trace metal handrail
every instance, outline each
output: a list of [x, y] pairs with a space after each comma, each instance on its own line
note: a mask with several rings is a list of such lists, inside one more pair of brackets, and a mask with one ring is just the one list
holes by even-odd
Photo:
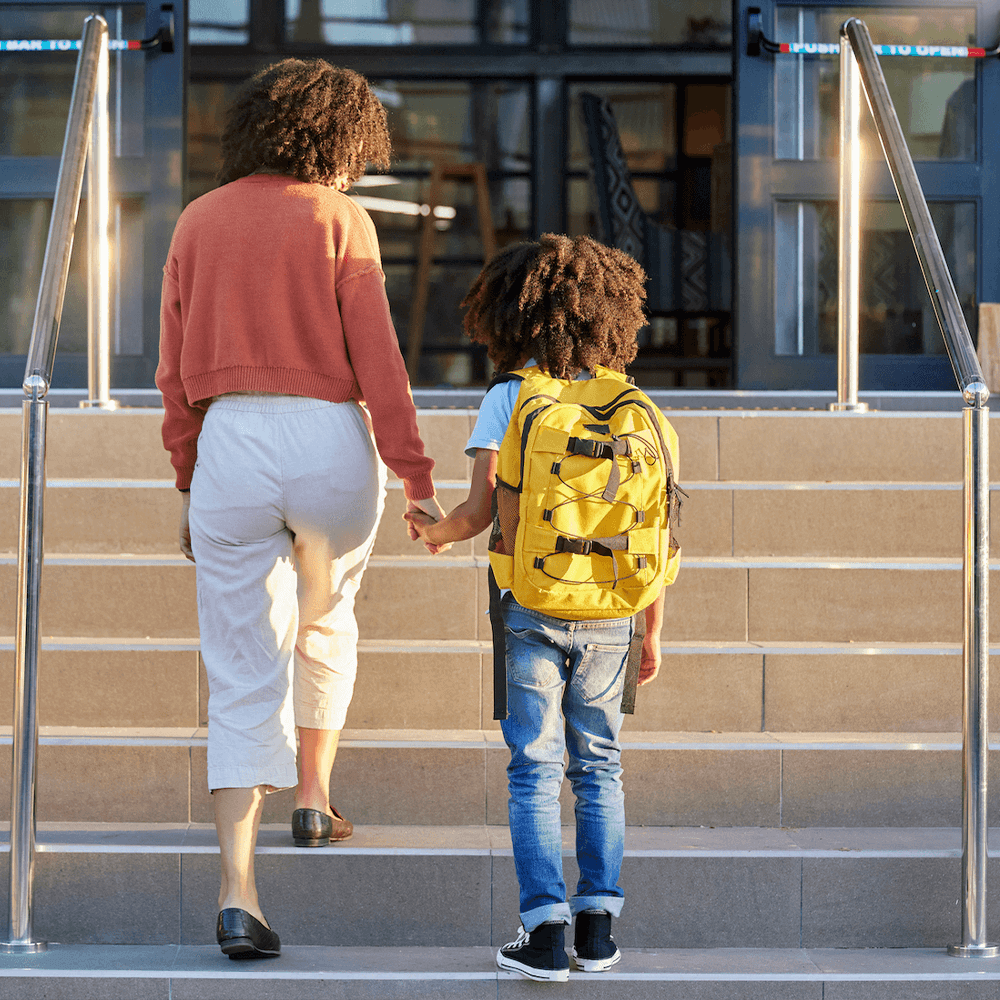
[[99, 59], [87, 176], [88, 286], [88, 398], [78, 404], [83, 408], [118, 409], [118, 402], [110, 398], [111, 318], [111, 247], [109, 237], [111, 206], [110, 165], [110, 116], [108, 110], [109, 72], [109, 55], [107, 47], [102, 47]]
[[988, 393], [972, 339], [904, 136], [866, 26], [860, 19], [850, 18], [842, 28], [856, 59], [864, 88], [926, 284], [937, 321], [943, 335], [958, 384], [968, 403], [970, 393], [975, 396], [985, 393], [980, 406], [986, 402]]
[[[962, 944], [949, 946], [948, 953], [962, 957], [997, 957], [1000, 947], [986, 943], [987, 791], [989, 628], [989, 393], [939, 240], [866, 25], [858, 18], [849, 18], [841, 27], [841, 117], [853, 116], [854, 122], [842, 121], [841, 192], [855, 208], [860, 198], [860, 169], [850, 169], [857, 156], [856, 103], [850, 97], [855, 64], [862, 83], [956, 379], [964, 398], [964, 607]], [[841, 341], [852, 342], [855, 371], [857, 363], [858, 282], [850, 286], [851, 303], [841, 297], [841, 309], [851, 314], [841, 318]], [[860, 244], [860, 226], [853, 230], [841, 211], [841, 277], [845, 267], [856, 270]]]
[[46, 943], [32, 939], [32, 898], [35, 840], [35, 770], [38, 742], [37, 671], [40, 642], [39, 609], [43, 548], [43, 520], [47, 406], [58, 335], [95, 105], [102, 105], [107, 114], [107, 93], [102, 102], [97, 99], [100, 62], [107, 61], [108, 28], [104, 18], [93, 14], [85, 20], [50, 223], [23, 384], [21, 493], [18, 562], [18, 589], [11, 796], [9, 931], [7, 940], [0, 943], [0, 950], [21, 953], [45, 951]]
[[830, 405], [829, 409], [850, 412], [867, 412], [867, 404], [858, 401], [859, 376], [860, 302], [860, 211], [861, 199], [860, 182], [861, 160], [860, 126], [861, 100], [858, 66], [849, 45], [840, 46], [840, 156], [838, 214], [840, 238], [838, 248], [838, 359], [837, 402]]

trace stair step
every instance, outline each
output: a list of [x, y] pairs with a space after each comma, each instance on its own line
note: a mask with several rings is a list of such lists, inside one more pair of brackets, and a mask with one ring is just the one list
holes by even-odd
[[[961, 728], [962, 649], [955, 643], [774, 643], [675, 641], [668, 623], [663, 641], [664, 662], [657, 682], [640, 690], [636, 715], [626, 718], [625, 731], [861, 731], [952, 732]], [[198, 660], [198, 638], [66, 637], [44, 637], [39, 678], [39, 719], [42, 726], [193, 727], [207, 724], [207, 684]], [[486, 640], [360, 640], [359, 674], [347, 723], [348, 729], [499, 729], [492, 717], [492, 643]], [[0, 636], [0, 692], [11, 689], [14, 665], [14, 639]], [[11, 721], [12, 699], [0, 699], [0, 725]], [[995, 719], [1000, 723], [1000, 687], [994, 685], [991, 697]]]
[[[765, 830], [653, 829], [629, 827], [621, 880], [627, 903], [615, 926], [616, 941], [626, 948], [944, 948], [959, 933], [960, 833], [958, 829]], [[512, 938], [517, 926], [517, 886], [507, 827], [357, 827], [352, 841], [310, 851], [291, 846], [288, 823], [262, 826], [256, 868], [263, 907], [286, 945], [349, 946], [495, 947]], [[36, 859], [34, 932], [39, 939], [74, 944], [211, 945], [218, 886], [218, 861], [214, 830], [208, 825], [155, 826], [39, 824]], [[572, 826], [563, 828], [566, 884], [576, 884]], [[1000, 843], [1000, 830], [992, 830], [991, 841]]]
[[[800, 556], [874, 558], [956, 557], [962, 551], [962, 483], [685, 482], [687, 494], [680, 529], [686, 559], [705, 556]], [[175, 523], [180, 505], [171, 480], [107, 479], [51, 479], [47, 484], [45, 515], [46, 549], [61, 553], [177, 554]], [[407, 538], [401, 520], [405, 504], [400, 481], [389, 482], [386, 511], [375, 544], [375, 556], [412, 555], [422, 550]], [[16, 551], [20, 482], [15, 479], [0, 480], [0, 551]], [[436, 485], [442, 506], [449, 511], [467, 496], [468, 481], [438, 481]], [[486, 554], [486, 533], [473, 540], [455, 544], [452, 555]], [[913, 530], [915, 525], [934, 523], [934, 532]], [[993, 540], [993, 555], [1000, 554], [999, 538]]]
[[[701, 751], [710, 749], [731, 751], [754, 750], [769, 751], [852, 750], [891, 751], [902, 749], [918, 752], [952, 751], [961, 748], [961, 733], [913, 733], [745, 732], [741, 733], [636, 731], [621, 733], [623, 750], [656, 750]], [[201, 728], [40, 727], [39, 746], [161, 746], [201, 748], [206, 745], [207, 731]], [[339, 748], [486, 749], [506, 749], [500, 732], [487, 730], [352, 730], [344, 729]], [[0, 727], [0, 746], [10, 745], [12, 739], [10, 726]], [[1000, 749], [999, 736], [990, 742], [990, 749]]]
[[[14, 1000], [67, 996], [63, 983], [71, 977], [73, 1000], [116, 1000], [140, 996], [148, 1000], [283, 1000], [292, 994], [305, 1000], [336, 997], [342, 1000], [438, 1000], [442, 998], [489, 1000], [535, 996], [540, 989], [517, 975], [496, 970], [493, 947], [397, 948], [284, 946], [280, 959], [249, 964], [226, 961], [215, 946], [142, 946], [59, 945], [33, 956], [0, 956], [0, 998]], [[569, 983], [558, 986], [560, 997], [611, 1000], [859, 1000], [981, 1000], [996, 996], [1000, 965], [996, 960], [954, 959], [939, 949], [678, 949], [636, 950], [625, 948], [621, 964], [603, 975], [570, 972]]]
[[[681, 440], [681, 481], [717, 480], [918, 481], [958, 482], [962, 479], [962, 412], [919, 413], [899, 411], [863, 415], [796, 411], [677, 411], [663, 407]], [[169, 461], [160, 439], [162, 411], [134, 409], [108, 413], [53, 408], [49, 415], [47, 463], [51, 477], [121, 476], [172, 479]], [[436, 459], [435, 477], [442, 479], [468, 479], [470, 465], [463, 451], [476, 416], [476, 410], [423, 410], [418, 410], [418, 424], [428, 453]], [[0, 412], [0, 478], [18, 478], [22, 416], [18, 411]], [[1000, 447], [994, 447], [990, 480], [1000, 479]]]
[[[687, 559], [682, 574], [666, 594], [665, 631], [674, 640], [844, 642], [962, 642], [962, 568], [958, 559], [834, 559], [731, 556]], [[186, 637], [197, 633], [194, 566], [178, 556], [68, 555], [54, 553], [46, 557], [40, 626], [44, 635], [82, 635]], [[449, 555], [438, 557], [375, 557], [370, 563], [356, 604], [360, 634], [373, 639], [487, 640], [490, 636], [486, 614], [486, 557]], [[13, 634], [16, 602], [16, 557], [0, 556], [0, 632]], [[1000, 641], [1000, 619], [994, 616], [992, 639]], [[991, 577], [1000, 584], [1000, 568]]]
[[[956, 827], [862, 828], [782, 828], [651, 827], [630, 825], [626, 828], [624, 856], [638, 858], [772, 858], [779, 857], [843, 859], [902, 858], [962, 858], [961, 828]], [[303, 859], [340, 856], [511, 856], [511, 837], [508, 825], [449, 826], [357, 825], [353, 837], [320, 850], [294, 847], [287, 824], [261, 824], [257, 851], [259, 855], [285, 855]], [[96, 823], [38, 822], [35, 849], [42, 854], [219, 854], [215, 831], [211, 823], [158, 824], [154, 823]], [[574, 849], [574, 827], [563, 826], [563, 854], [572, 856]], [[988, 829], [988, 846], [991, 853], [1000, 850], [1000, 826]], [[8, 824], [0, 824], [0, 854], [9, 851]]]
[[[163, 411], [156, 409], [127, 409], [111, 412], [107, 411], [51, 408], [48, 415], [46, 462], [48, 475], [54, 478], [141, 478], [173, 481], [174, 474], [161, 437]], [[463, 452], [475, 419], [475, 410], [449, 411], [423, 410], [417, 413], [418, 425], [427, 453], [435, 459], [435, 478], [445, 480], [469, 479], [471, 463]], [[20, 475], [22, 420], [21, 411], [0, 411], [0, 478], [17, 479]]]
[[[948, 826], [961, 816], [961, 742], [958, 734], [740, 733], [651, 733], [638, 731], [624, 735], [624, 774], [629, 822], [652, 826], [793, 827]], [[331, 789], [335, 804], [357, 824], [500, 825], [507, 820], [507, 750], [498, 731], [359, 731], [345, 731]], [[205, 738], [199, 730], [93, 730], [43, 729], [38, 766], [38, 817], [42, 821], [210, 822], [214, 813], [207, 789]], [[285, 822], [293, 809], [290, 790], [266, 798], [264, 822]], [[568, 782], [564, 784], [561, 798], [564, 822], [572, 822], [573, 804]], [[9, 755], [9, 737], [0, 743], [0, 769]], [[88, 795], [80, 796], [79, 775], [89, 774]], [[994, 784], [990, 808], [1000, 807], [1000, 792]], [[0, 798], [0, 817], [6, 816], [7, 803]]]

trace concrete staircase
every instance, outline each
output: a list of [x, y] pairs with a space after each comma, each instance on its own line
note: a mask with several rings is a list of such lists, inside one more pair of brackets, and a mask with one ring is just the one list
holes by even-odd
[[[709, 410], [669, 413], [682, 441], [681, 481], [690, 493], [680, 531], [686, 559], [678, 583], [668, 593], [664, 667], [626, 724], [626, 909], [614, 932], [627, 955], [618, 972], [601, 977], [572, 974], [568, 996], [693, 998], [994, 997], [1000, 989], [1000, 963], [950, 959], [942, 949], [960, 938], [961, 420], [958, 412], [847, 415], [807, 412]], [[159, 412], [139, 409], [110, 414], [54, 409], [50, 415], [42, 631], [35, 936], [54, 943], [41, 956], [0, 957], [0, 997], [275, 997], [518, 997], [538, 987], [494, 969], [493, 951], [517, 930], [517, 893], [506, 823], [505, 746], [493, 720], [483, 538], [431, 559], [404, 537], [400, 484], [394, 484], [358, 608], [362, 642], [358, 685], [334, 774], [333, 802], [357, 824], [355, 838], [330, 850], [297, 851], [289, 838], [290, 793], [268, 797], [258, 867], [263, 906], [284, 942], [281, 960], [249, 965], [224, 961], [213, 942], [218, 860], [205, 777], [205, 681], [199, 664], [193, 569], [176, 552], [177, 495], [159, 437]], [[20, 413], [0, 410], [0, 691], [11, 689], [15, 605]], [[475, 411], [421, 410], [420, 421], [446, 509], [465, 496], [471, 467], [462, 453]], [[0, 739], [0, 819], [9, 810], [9, 736]], [[9, 735], [10, 700], [0, 708]]]

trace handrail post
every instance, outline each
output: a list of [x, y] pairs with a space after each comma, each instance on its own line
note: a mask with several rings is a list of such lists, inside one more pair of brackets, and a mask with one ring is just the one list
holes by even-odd
[[858, 18], [849, 18], [840, 29], [842, 50], [849, 43], [857, 63], [865, 92], [949, 359], [966, 404], [964, 412], [964, 615], [962, 943], [948, 947], [949, 954], [961, 957], [990, 958], [1000, 956], [1000, 947], [986, 942], [987, 791], [989, 632], [989, 409], [987, 403], [989, 395], [968, 326], [901, 127], [866, 25]]
[[987, 807], [988, 772], [989, 586], [989, 407], [982, 404], [986, 393], [970, 386], [966, 393], [967, 405], [963, 412], [964, 440], [964, 623], [963, 768], [962, 943], [948, 947], [948, 953], [957, 957], [998, 957], [1000, 946], [987, 943], [986, 925]]
[[43, 557], [43, 510], [45, 479], [46, 426], [48, 402], [45, 396], [48, 387], [42, 376], [35, 375], [26, 380], [24, 388], [26, 396], [22, 404], [22, 457], [18, 565], [18, 592], [12, 761], [9, 889], [10, 913], [8, 938], [2, 945], [2, 951], [24, 953], [44, 951], [47, 944], [33, 939], [33, 887], [35, 840], [36, 763], [38, 742], [37, 697], [37, 671], [40, 642], [39, 614], [40, 586]]
[[838, 369], [837, 402], [828, 405], [832, 411], [867, 412], [868, 404], [858, 401], [859, 373], [860, 260], [861, 147], [860, 136], [861, 98], [860, 75], [854, 53], [844, 36], [840, 47], [840, 139], [839, 190], [838, 301]]
[[110, 398], [111, 315], [111, 250], [109, 236], [110, 211], [110, 120], [108, 104], [109, 86], [109, 57], [107, 45], [102, 45], [98, 62], [92, 119], [87, 185], [88, 213], [88, 398], [79, 404], [82, 408], [117, 409], [119, 404]]
[[39, 609], [43, 555], [43, 530], [47, 402], [77, 218], [93, 112], [100, 54], [107, 51], [108, 29], [103, 17], [92, 15], [85, 20], [47, 240], [24, 377], [20, 523], [18, 561], [18, 582], [11, 799], [9, 930], [7, 940], [0, 943], [0, 951], [19, 953], [44, 952], [47, 944], [32, 939], [32, 915], [35, 835], [35, 769], [38, 743], [37, 676], [40, 631]]

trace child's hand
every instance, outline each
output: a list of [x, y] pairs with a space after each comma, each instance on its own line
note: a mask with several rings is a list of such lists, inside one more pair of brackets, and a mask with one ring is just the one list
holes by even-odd
[[422, 537], [425, 529], [431, 525], [438, 523], [436, 519], [420, 510], [408, 510], [403, 515], [404, 520], [408, 522], [408, 530], [412, 538], [415, 540]]
[[642, 686], [654, 680], [658, 673], [661, 663], [660, 637], [658, 633], [648, 633], [644, 637], [642, 646], [638, 680], [638, 685]]
[[407, 509], [403, 516], [407, 523], [408, 534], [411, 540], [422, 540], [427, 550], [434, 556], [451, 548], [451, 542], [439, 545], [428, 540], [425, 536], [425, 529], [436, 523], [437, 519], [426, 513], [411, 501], [407, 505]]

